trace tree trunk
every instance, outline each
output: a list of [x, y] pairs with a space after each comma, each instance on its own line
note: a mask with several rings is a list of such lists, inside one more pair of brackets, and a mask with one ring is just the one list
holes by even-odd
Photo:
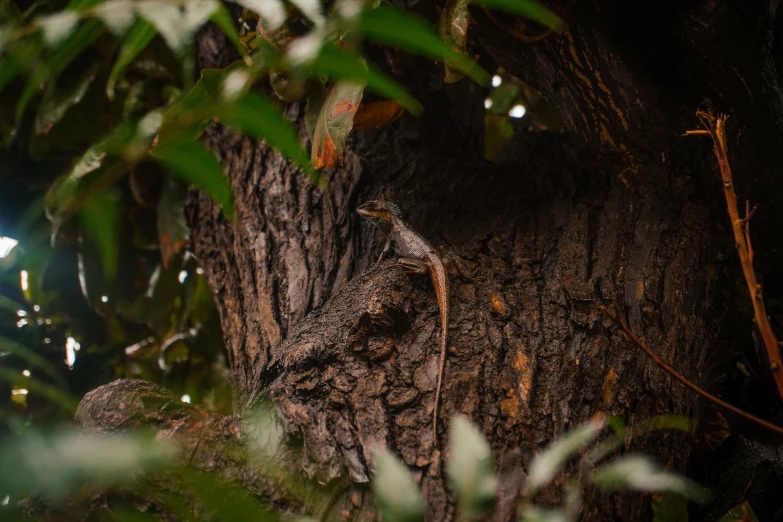
[[[709, 387], [704, 365], [728, 312], [740, 313], [741, 337], [749, 334], [751, 323], [721, 199], [719, 179], [708, 139], [681, 135], [697, 125], [695, 110], [707, 107], [731, 113], [730, 146], [740, 195], [764, 204], [753, 224], [758, 272], [773, 273], [781, 259], [762, 243], [775, 235], [782, 179], [772, 171], [780, 162], [781, 100], [773, 53], [777, 2], [640, 2], [563, 0], [549, 5], [569, 22], [569, 31], [531, 44], [518, 40], [474, 7], [477, 24], [470, 26], [476, 52], [488, 69], [499, 65], [541, 91], [559, 110], [567, 128], [563, 135], [520, 132], [495, 164], [482, 160], [484, 89], [465, 81], [443, 85], [441, 66], [410, 57], [401, 79], [426, 108], [422, 118], [407, 116], [377, 131], [352, 134], [344, 167], [325, 172], [330, 189], [319, 191], [276, 152], [214, 124], [207, 139], [225, 165], [237, 204], [237, 222], [227, 223], [209, 197], [193, 191], [188, 211], [194, 250], [210, 281], [222, 322], [239, 413], [265, 393], [275, 400], [287, 434], [304, 442], [299, 468], [324, 483], [348, 476], [359, 493], [372, 472], [371, 449], [380, 444], [399, 454], [421, 485], [430, 520], [451, 519], [455, 510], [445, 482], [444, 455], [434, 451], [431, 429], [440, 342], [435, 295], [428, 277], [407, 275], [387, 261], [372, 269], [384, 238], [354, 212], [359, 203], [382, 196], [399, 204], [408, 223], [426, 238], [460, 255], [475, 272], [473, 281], [454, 280], [438, 440], [440, 449], [447, 447], [449, 417], [459, 411], [477, 422], [491, 443], [501, 469], [504, 498], [494, 519], [510, 520], [522, 475], [536, 449], [597, 414], [615, 414], [631, 422], [666, 413], [700, 417], [697, 398], [642, 356], [615, 331], [596, 306], [617, 301], [631, 329], [688, 379]], [[650, 520], [650, 496], [586, 494], [583, 520]], [[689, 440], [681, 434], [658, 434], [638, 442], [639, 448], [682, 472], [689, 454]], [[216, 29], [203, 31], [199, 54], [202, 67], [225, 65], [228, 47]], [[360, 519], [372, 517], [371, 499], [347, 495], [334, 505], [335, 514], [347, 509]], [[290, 106], [289, 118], [303, 128], [303, 106]], [[558, 503], [557, 491], [543, 495], [542, 503]]]

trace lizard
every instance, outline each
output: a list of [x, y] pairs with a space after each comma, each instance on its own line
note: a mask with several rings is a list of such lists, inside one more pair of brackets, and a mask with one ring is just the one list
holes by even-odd
[[423, 274], [429, 273], [435, 290], [440, 316], [441, 336], [439, 365], [434, 406], [432, 430], [434, 445], [438, 446], [437, 437], [438, 410], [447, 350], [450, 305], [449, 300], [450, 283], [443, 259], [432, 245], [402, 220], [399, 208], [392, 203], [381, 200], [373, 200], [360, 205], [356, 210], [360, 215], [390, 229], [386, 242], [376, 264], [380, 263], [393, 243], [396, 251], [400, 256], [396, 263], [410, 273]]

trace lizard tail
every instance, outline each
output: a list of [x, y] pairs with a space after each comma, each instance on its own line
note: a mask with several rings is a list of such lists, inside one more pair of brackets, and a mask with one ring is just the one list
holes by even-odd
[[433, 415], [433, 438], [434, 444], [437, 448], [438, 442], [437, 433], [438, 411], [441, 390], [447, 350], [448, 324], [448, 310], [446, 313], [441, 315], [441, 344], [439, 368], [436, 387], [436, 391]]

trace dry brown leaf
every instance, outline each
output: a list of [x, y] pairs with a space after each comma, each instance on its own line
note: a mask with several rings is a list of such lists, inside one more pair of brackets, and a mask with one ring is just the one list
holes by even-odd
[[403, 115], [405, 110], [397, 101], [389, 100], [385, 100], [371, 103], [365, 106], [360, 107], [354, 118], [354, 128], [364, 131], [374, 130], [394, 121]]

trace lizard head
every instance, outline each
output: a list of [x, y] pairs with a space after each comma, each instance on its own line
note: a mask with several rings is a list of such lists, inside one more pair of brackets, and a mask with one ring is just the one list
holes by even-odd
[[375, 220], [379, 220], [387, 222], [392, 222], [393, 211], [388, 202], [381, 200], [373, 200], [360, 205], [357, 209], [357, 211], [361, 216]]

